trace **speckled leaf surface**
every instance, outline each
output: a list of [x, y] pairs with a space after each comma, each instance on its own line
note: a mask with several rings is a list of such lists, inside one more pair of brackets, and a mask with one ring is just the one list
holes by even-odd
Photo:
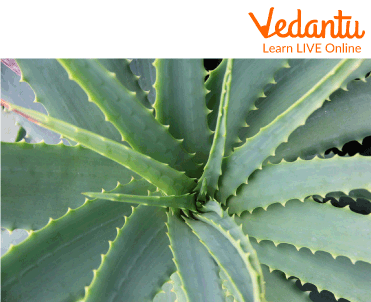
[[157, 207], [147, 207], [139, 205], [126, 221], [124, 226], [118, 230], [116, 239], [111, 243], [108, 252], [102, 258], [101, 264], [95, 273], [93, 281], [86, 289], [86, 294], [83, 300], [88, 302], [95, 301], [105, 301], [109, 302], [118, 301], [122, 301], [123, 297], [128, 301], [152, 301], [156, 294], [160, 291], [163, 284], [169, 279], [171, 274], [175, 271], [175, 267], [169, 246], [169, 240], [166, 234], [166, 227], [165, 223], [167, 218], [165, 209]]
[[140, 86], [139, 81], [140, 77], [136, 76], [131, 70], [130, 65], [130, 61], [126, 59], [99, 59], [99, 61], [105, 68], [111, 72], [115, 73], [118, 81], [130, 91], [135, 92], [137, 99], [146, 107], [151, 109], [152, 107], [148, 99], [148, 92], [143, 91]]
[[55, 301], [72, 302], [81, 299], [84, 294], [84, 286], [88, 286], [93, 278], [93, 272], [100, 264], [100, 254], [106, 253], [109, 247], [108, 240], [113, 240], [116, 235], [116, 227], [122, 227], [125, 221], [124, 215], [131, 215], [131, 204], [115, 203], [107, 201], [89, 201], [78, 209], [68, 211], [66, 215], [57, 220], [49, 222], [47, 226], [38, 231], [34, 232], [24, 241], [18, 245], [12, 247], [2, 258], [2, 301]]
[[242, 223], [244, 232], [251, 235], [258, 240], [270, 240], [276, 243], [288, 243], [294, 245], [299, 248], [304, 247], [311, 249], [313, 251], [325, 251], [335, 256], [346, 256], [354, 262], [359, 261], [363, 261], [371, 263], [371, 257], [370, 253], [371, 245], [371, 215], [362, 215], [351, 211], [349, 207], [341, 208], [337, 208], [328, 203], [322, 203], [315, 202], [312, 198], [303, 202], [296, 200], [290, 200], [284, 206], [281, 204], [273, 204], [268, 207], [266, 211], [261, 208], [254, 210], [251, 214], [244, 212], [240, 217], [236, 217], [236, 223]]
[[[17, 143], [3, 145], [2, 165], [3, 225], [11, 229], [21, 227], [31, 230], [28, 238], [17, 246], [12, 246], [2, 259], [2, 301], [41, 301], [72, 302], [92, 301], [218, 302], [308, 302], [320, 294], [301, 291], [299, 284], [312, 283], [308, 288], [331, 291], [337, 299], [345, 298], [352, 302], [369, 302], [371, 283], [370, 233], [371, 168], [368, 156], [334, 156], [335, 151], [324, 154], [326, 148], [340, 147], [351, 139], [360, 140], [369, 135], [370, 87], [366, 74], [371, 70], [371, 59], [303, 60], [224, 59], [207, 77], [202, 60], [173, 60], [127, 59], [59, 59], [55, 60], [23, 60], [24, 78], [35, 89], [39, 107], [55, 110], [54, 114], [45, 114], [12, 104], [8, 96], [0, 100], [5, 111], [57, 133], [76, 146]], [[84, 195], [97, 199], [83, 201]], [[27, 83], [16, 83], [21, 86], [31, 89]], [[119, 135], [112, 137], [109, 128]], [[92, 114], [81, 117], [84, 110]]]
[[367, 82], [359, 81], [353, 81], [347, 86], [348, 91], [340, 90], [335, 91], [330, 97], [331, 101], [327, 101], [306, 120], [305, 125], [298, 127], [289, 137], [288, 142], [280, 145], [275, 152], [275, 156], [269, 158], [270, 162], [277, 163], [283, 159], [290, 161], [296, 160], [298, 157], [305, 158], [316, 154], [323, 155], [326, 150], [334, 147], [341, 148], [345, 143], [353, 140], [360, 141], [367, 136], [371, 135], [371, 125], [370, 121], [371, 111], [371, 81], [367, 78]]
[[340, 256], [335, 259], [328, 253], [319, 251], [314, 254], [308, 249], [303, 248], [298, 251], [293, 245], [285, 244], [281, 244], [276, 247], [271, 241], [262, 241], [258, 244], [254, 239], [252, 243], [257, 252], [260, 261], [272, 269], [277, 269], [282, 271], [288, 276], [294, 276], [300, 279], [302, 283], [310, 282], [317, 286], [319, 291], [325, 289], [333, 292], [337, 299], [342, 297], [351, 301], [360, 302], [369, 302], [369, 291], [371, 284], [371, 264], [359, 261], [354, 264], [347, 258]]
[[240, 142], [238, 135], [240, 129], [246, 126], [245, 120], [248, 113], [255, 108], [255, 101], [260, 97], [264, 96], [264, 87], [274, 81], [274, 74], [279, 70], [287, 66], [287, 59], [258, 59], [234, 59], [233, 61], [232, 76], [233, 80], [231, 84], [229, 108], [228, 112], [227, 125], [228, 130], [227, 135], [225, 150], [226, 155], [230, 155], [233, 148], [236, 144]]
[[[311, 113], [320, 107], [326, 99], [330, 96], [332, 92], [349, 82], [359, 69], [365, 67], [370, 68], [371, 60], [344, 59], [337, 64], [334, 68], [328, 70], [326, 74], [313, 86], [307, 85], [307, 92], [298, 99], [285, 111], [278, 116], [269, 124], [260, 130], [259, 133], [247, 140], [245, 144], [235, 150], [233, 154], [225, 159], [221, 186], [218, 197], [221, 202], [225, 202], [228, 197], [235, 194], [237, 189], [242, 183], [246, 182], [251, 173], [257, 169], [261, 168], [263, 161], [272, 154], [277, 146], [288, 138], [289, 134], [293, 132], [297, 127], [304, 123]], [[286, 96], [282, 94], [278, 97], [283, 98]], [[290, 95], [290, 90], [286, 92]]]
[[144, 205], [147, 206], [157, 206], [165, 208], [170, 207], [188, 210], [196, 211], [195, 194], [190, 194], [175, 196], [141, 196], [125, 194], [113, 193], [86, 192], [82, 193], [82, 194], [92, 198], [102, 199], [120, 202], [125, 202]]
[[168, 194], [181, 194], [195, 186], [194, 182], [183, 173], [173, 169], [167, 165], [159, 162], [147, 156], [133, 150], [124, 145], [100, 136], [96, 134], [74, 126], [46, 115], [11, 104], [2, 103], [9, 109], [24, 115], [38, 124], [48, 129], [55, 131], [68, 138], [73, 140], [94, 151], [105, 156], [110, 159], [115, 161], [142, 176], [148, 181]]
[[371, 180], [371, 157], [357, 155], [353, 157], [340, 157], [336, 156], [329, 159], [323, 159], [317, 158], [310, 160], [298, 160], [294, 162], [283, 162], [277, 165], [271, 164], [266, 166], [261, 170], [256, 171], [249, 179], [248, 184], [244, 184], [239, 190], [237, 195], [230, 198], [228, 205], [230, 209], [230, 213], [240, 213], [245, 210], [250, 211], [257, 207], [266, 207], [270, 204], [278, 202], [285, 203], [287, 200], [296, 198], [302, 200], [306, 197], [312, 195], [319, 195], [324, 197], [328, 192], [341, 191], [347, 194], [351, 190], [363, 188], [371, 189], [370, 178]]
[[[332, 69], [342, 61], [339, 59], [291, 59], [287, 61], [290, 68], [281, 69], [275, 76], [276, 84], [266, 87], [265, 92], [267, 97], [259, 99], [256, 103], [258, 110], [250, 111], [247, 116], [246, 121], [249, 127], [243, 129], [240, 133], [240, 138], [244, 141], [247, 137], [251, 137], [257, 134], [260, 129], [271, 123], [274, 119], [285, 111], [299, 99], [308, 92], [308, 88], [314, 86]], [[345, 81], [353, 80], [357, 78], [364, 78], [367, 72], [371, 71], [370, 62], [354, 70]]]
[[162, 59], [158, 59], [153, 63], [158, 73], [154, 87], [156, 90], [156, 103], [153, 105], [156, 110], [156, 118], [162, 125], [169, 125], [169, 131], [176, 139], [184, 139], [183, 144], [186, 150], [190, 153], [196, 153], [194, 160], [200, 163], [205, 163], [207, 159], [211, 143], [211, 132], [207, 124], [207, 117], [208, 111], [206, 105], [205, 96], [207, 91], [204, 85], [204, 79], [207, 73], [203, 66], [203, 61], [200, 59], [174, 59], [170, 60]]
[[208, 210], [205, 215], [197, 215], [198, 220], [186, 219], [187, 224], [191, 227], [196, 235], [205, 246], [218, 264], [223, 273], [228, 279], [227, 287], [229, 285], [228, 291], [239, 301], [265, 301], [264, 296], [264, 283], [259, 262], [257, 260], [256, 255], [248, 239], [242, 231], [226, 213], [222, 211], [222, 216], [213, 211]]
[[286, 279], [285, 274], [277, 270], [270, 272], [269, 268], [265, 265], [262, 265], [262, 270], [263, 270], [266, 289], [266, 295], [267, 301], [272, 302], [285, 302], [289, 301], [302, 302], [308, 302], [312, 301], [309, 297], [309, 292], [303, 292], [295, 285], [296, 279]]
[[156, 70], [154, 66], [153, 65], [154, 59], [133, 59], [130, 64], [130, 67], [134, 74], [140, 77], [139, 79], [139, 83], [141, 87], [144, 91], [149, 92], [148, 94], [148, 98], [149, 102], [153, 105], [155, 102], [156, 96], [156, 92], [153, 86], [155, 82], [156, 78]]
[[44, 105], [48, 113], [52, 116], [65, 121], [74, 125], [96, 133], [116, 141], [121, 141], [119, 132], [110, 124], [105, 121], [103, 113], [93, 104], [88, 102], [88, 97], [80, 87], [74, 82], [70, 80], [67, 73], [56, 59], [19, 59], [17, 62], [22, 72], [21, 81], [28, 83], [35, 92], [35, 100]]
[[[64, 145], [31, 144], [22, 142], [18, 143], [1, 143], [2, 159], [1, 170], [2, 174], [2, 191], [1, 195], [2, 203], [2, 226], [11, 230], [18, 228], [29, 230], [39, 229], [48, 223], [49, 218], [55, 219], [64, 215], [69, 207], [74, 209], [82, 205], [85, 199], [81, 192], [92, 190], [99, 190], [103, 188], [109, 190], [114, 189], [118, 181], [124, 184], [130, 181], [132, 176], [139, 177], [139, 176], [115, 162], [79, 145], [74, 147]], [[149, 188], [149, 182], [146, 187]]]
[[[116, 228], [122, 227], [125, 222], [125, 216], [131, 215], [133, 204], [104, 201], [93, 200], [84, 202], [84, 205], [74, 210], [68, 209], [66, 215], [56, 220], [50, 220], [47, 225], [37, 232], [31, 232], [29, 237], [19, 245], [11, 247], [6, 255], [2, 257], [2, 301], [52, 301], [74, 302], [84, 297], [84, 286], [89, 285], [94, 275], [92, 270], [98, 268], [101, 260], [100, 255], [107, 252], [109, 245], [109, 240], [114, 240], [117, 233]], [[120, 186], [111, 191], [129, 194], [142, 194], [154, 189], [142, 180], [133, 180], [128, 183]], [[32, 284], [32, 290], [27, 289], [23, 284]], [[77, 280], [70, 276], [72, 271]]]
[[109, 71], [101, 64], [96, 60], [70, 60], [60, 59], [59, 61], [68, 73], [70, 78], [77, 82], [84, 90], [88, 96], [88, 100], [97, 105], [103, 112], [106, 120], [113, 124], [120, 133], [124, 141], [128, 142], [133, 149], [149, 156], [161, 162], [168, 163], [173, 167], [188, 172], [193, 176], [195, 172], [199, 168], [195, 163], [192, 167], [192, 158], [182, 147], [181, 142], [172, 137], [167, 128], [161, 124], [154, 118], [152, 110], [145, 107], [136, 97], [136, 93], [129, 90], [120, 83], [115, 74]]
[[224, 301], [224, 297], [221, 285], [221, 281], [218, 276], [219, 268], [207, 250], [185, 222], [178, 211], [169, 210], [167, 223], [169, 236], [175, 264], [177, 268], [177, 272], [180, 278], [183, 290], [189, 302], [206, 302], [211, 301], [220, 302]]

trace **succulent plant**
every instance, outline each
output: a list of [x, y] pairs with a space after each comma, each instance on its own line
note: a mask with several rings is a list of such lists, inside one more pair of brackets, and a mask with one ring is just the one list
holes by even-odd
[[[11, 95], [3, 95], [2, 106], [20, 115], [24, 122], [31, 122], [60, 134], [66, 143], [55, 144], [18, 142], [2, 144], [2, 226], [10, 231], [17, 228], [29, 231], [27, 240], [12, 247], [2, 258], [2, 301], [157, 301], [189, 301], [194, 302], [247, 301], [310, 301], [309, 295], [298, 288], [294, 282], [313, 283], [320, 290], [328, 290], [338, 298], [367, 302], [371, 295], [371, 216], [357, 213], [346, 207], [340, 208], [320, 199], [330, 197], [339, 200], [344, 195], [356, 200], [371, 200], [371, 158], [359, 155], [341, 157], [324, 152], [353, 140], [360, 141], [371, 133], [371, 83], [365, 79], [371, 68], [371, 60], [353, 59], [334, 60], [224, 59], [216, 69], [208, 73], [199, 59], [157, 59], [152, 66], [148, 60], [103, 59], [97, 60], [84, 59], [32, 60], [16, 60], [22, 72], [21, 81], [29, 84], [35, 92], [36, 101], [44, 105], [48, 115], [14, 104]], [[156, 76], [156, 81], [152, 89], [150, 78]]]

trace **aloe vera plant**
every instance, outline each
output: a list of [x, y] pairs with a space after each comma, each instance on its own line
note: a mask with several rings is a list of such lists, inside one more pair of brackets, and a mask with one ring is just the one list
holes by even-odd
[[[352, 140], [360, 141], [371, 133], [371, 85], [366, 76], [371, 69], [371, 60], [355, 59], [332, 60], [242, 59], [225, 59], [211, 72], [205, 72], [202, 59], [156, 60], [152, 66], [148, 60], [51, 60], [16, 60], [22, 73], [21, 81], [29, 84], [35, 92], [36, 101], [44, 105], [49, 115], [13, 104], [12, 95], [2, 94], [2, 106], [19, 115], [26, 122], [31, 122], [60, 134], [69, 144], [28, 143], [24, 141], [2, 144], [2, 227], [12, 230], [19, 228], [30, 232], [26, 241], [12, 247], [2, 258], [2, 301], [196, 301], [247, 301], [310, 301], [309, 294], [296, 287], [295, 280], [313, 283], [319, 291], [328, 290], [338, 298], [367, 302], [371, 295], [371, 217], [315, 200], [319, 198], [348, 196], [355, 200], [371, 200], [371, 158], [359, 155], [342, 157], [324, 153], [330, 148], [339, 147]], [[150, 80], [155, 71], [156, 81], [152, 89]], [[131, 72], [134, 67], [141, 77]]]

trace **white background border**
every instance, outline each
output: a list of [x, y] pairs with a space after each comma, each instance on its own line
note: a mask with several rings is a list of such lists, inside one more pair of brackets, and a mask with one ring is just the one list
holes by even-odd
[[[57, 57], [130, 57], [142, 58], [149, 57], [184, 58], [199, 57], [214, 58], [227, 57], [244, 58], [311, 57], [315, 58], [366, 57], [371, 58], [371, 29], [370, 6], [368, 1], [327, 1], [323, 0], [295, 1], [264, 1], [260, 0], [250, 1], [203, 1], [199, 0], [181, 1], [110, 1], [70, 1], [3, 1], [0, 8], [1, 33], [0, 57], [50, 58]], [[262, 43], [279, 44], [306, 42], [338, 43], [345, 42], [338, 39], [303, 39], [277, 38], [263, 39], [247, 13], [253, 12], [257, 19], [265, 22], [271, 6], [275, 7], [272, 23], [281, 17], [291, 21], [296, 17], [297, 9], [302, 9], [303, 20], [317, 19], [324, 20], [332, 19], [338, 9], [342, 9], [344, 15], [350, 15], [360, 22], [360, 28], [366, 31], [365, 37], [359, 41], [352, 40], [348, 43], [362, 46], [361, 54], [352, 55], [346, 54], [263, 54]]]

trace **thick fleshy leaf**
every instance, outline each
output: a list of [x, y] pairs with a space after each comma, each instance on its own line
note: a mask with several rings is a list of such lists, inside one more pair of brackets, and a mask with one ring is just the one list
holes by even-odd
[[124, 226], [119, 230], [116, 239], [110, 243], [110, 248], [106, 255], [102, 255], [102, 261], [100, 267], [94, 273], [94, 278], [91, 284], [86, 289], [86, 294], [84, 300], [88, 302], [95, 301], [122, 301], [123, 298], [128, 301], [152, 301], [156, 294], [160, 291], [163, 284], [168, 280], [175, 269], [169, 245], [169, 240], [166, 235], [166, 210], [158, 207], [147, 207], [139, 205], [126, 221]]
[[[2, 175], [2, 226], [11, 230], [18, 228], [29, 230], [39, 229], [45, 225], [50, 218], [56, 219], [64, 215], [69, 207], [74, 209], [84, 204], [84, 197], [80, 193], [89, 190], [99, 190], [103, 187], [108, 190], [113, 189], [119, 180], [122, 184], [129, 182], [132, 176], [140, 177], [136, 174], [115, 162], [79, 145], [72, 147], [61, 144], [57, 145], [48, 145], [44, 143], [34, 144], [20, 143], [1, 143], [2, 159], [1, 171]], [[150, 186], [148, 182], [146, 193]]]
[[260, 265], [257, 255], [250, 242], [248, 235], [243, 234], [242, 226], [238, 226], [234, 220], [235, 216], [230, 217], [227, 212], [223, 210], [219, 203], [214, 201], [209, 201], [201, 208], [201, 212], [205, 212], [201, 215], [196, 216], [201, 220], [211, 225], [216, 228], [229, 240], [235, 243], [242, 248], [243, 251], [249, 254], [249, 260], [253, 268], [257, 274], [257, 279], [260, 291], [263, 296], [264, 292], [264, 282]]
[[341, 191], [347, 194], [352, 190], [357, 189], [366, 189], [371, 190], [371, 157], [357, 155], [353, 157], [341, 157], [337, 156], [327, 159], [315, 158], [311, 160], [303, 160], [299, 159], [294, 162], [283, 162], [279, 164], [269, 164], [262, 169], [257, 171], [249, 178], [248, 183], [243, 185], [236, 196], [232, 196], [228, 202], [230, 213], [240, 213], [246, 210], [250, 211], [257, 207], [266, 207], [270, 204], [278, 202], [285, 203], [287, 200], [296, 198], [302, 200], [306, 197], [312, 195], [319, 195], [325, 197], [326, 193], [338, 191]]
[[207, 106], [211, 111], [208, 117], [209, 128], [214, 131], [215, 129], [218, 117], [220, 98], [221, 100], [222, 89], [227, 63], [227, 59], [223, 59], [221, 63], [214, 70], [210, 71], [209, 76], [204, 86], [210, 91], [206, 95], [206, 102]]
[[220, 274], [219, 274], [222, 281], [222, 287], [224, 291], [224, 293], [226, 297], [226, 302], [235, 302], [237, 301], [230, 290], [231, 288], [232, 290], [234, 286], [230, 279], [225, 271], [221, 270], [220, 269]]
[[307, 119], [304, 125], [297, 128], [289, 137], [288, 142], [280, 145], [275, 152], [275, 156], [269, 158], [270, 162], [277, 163], [283, 159], [290, 161], [296, 160], [299, 156], [304, 159], [309, 156], [317, 155], [323, 155], [326, 150], [335, 147], [340, 149], [346, 143], [353, 140], [360, 141], [367, 136], [371, 135], [370, 119], [371, 113], [371, 81], [369, 78], [366, 83], [362, 81], [353, 81], [348, 86], [348, 91], [340, 90], [334, 92], [330, 97], [331, 101], [327, 101]]
[[255, 239], [251, 241], [258, 254], [260, 262], [270, 267], [270, 269], [283, 271], [287, 276], [294, 276], [300, 279], [304, 283], [308, 282], [317, 286], [319, 292], [325, 289], [332, 292], [337, 299], [344, 298], [351, 301], [368, 302], [369, 298], [371, 282], [371, 264], [360, 261], [353, 264], [348, 258], [340, 256], [335, 259], [328, 253], [319, 251], [314, 254], [307, 248], [303, 248], [298, 251], [293, 245], [285, 244], [280, 244], [276, 247], [271, 241], [262, 241], [258, 244]]
[[190, 194], [175, 196], [141, 196], [124, 194], [112, 193], [85, 192], [87, 193], [81, 193], [89, 197], [114, 201], [123, 202], [146, 205], [147, 206], [172, 207], [173, 208], [186, 209], [196, 211], [195, 196], [194, 194]]
[[[8, 68], [2, 65], [1, 72], [1, 99], [29, 109], [36, 110], [46, 114], [47, 112], [43, 105], [39, 103], [34, 103], [35, 95], [28, 83], [20, 82], [21, 77]], [[14, 117], [15, 123], [21, 126], [26, 130], [28, 139], [34, 142], [39, 142], [43, 140], [48, 144], [57, 144], [60, 140], [60, 135], [37, 125], [29, 121], [20, 115], [9, 113]]]
[[94, 200], [88, 201], [81, 207], [75, 210], [69, 210], [66, 215], [56, 220], [52, 220], [41, 230], [31, 233], [27, 239], [18, 245], [11, 247], [1, 260], [2, 268], [2, 301], [37, 301], [76, 302], [84, 296], [84, 286], [88, 286], [93, 278], [93, 270], [99, 266], [101, 253], [106, 253], [109, 247], [108, 240], [114, 240], [116, 233], [116, 229], [124, 224], [124, 215], [130, 215], [131, 211], [130, 204]]
[[105, 68], [111, 72], [115, 73], [116, 76], [119, 82], [129, 90], [136, 93], [136, 97], [144, 106], [148, 108], [153, 108], [147, 98], [148, 93], [142, 90], [139, 84], [139, 77], [134, 74], [131, 70], [130, 65], [130, 61], [126, 59], [99, 59], [99, 61]]
[[227, 156], [232, 152], [233, 148], [240, 140], [238, 136], [240, 129], [246, 126], [246, 122], [245, 122], [248, 112], [255, 109], [255, 103], [258, 98], [264, 96], [264, 87], [270, 83], [274, 82], [274, 74], [279, 70], [287, 66], [287, 59], [258, 59], [234, 59], [233, 64], [232, 73], [231, 75], [233, 79], [231, 83], [230, 92], [230, 97], [227, 121], [227, 135], [225, 147], [225, 152]]
[[267, 301], [272, 302], [286, 302], [290, 301], [297, 302], [309, 302], [313, 301], [309, 298], [309, 292], [303, 292], [295, 285], [296, 279], [286, 279], [285, 274], [277, 270], [270, 272], [269, 268], [265, 265], [262, 265], [262, 270], [263, 270], [266, 289], [266, 295]]
[[183, 287], [181, 279], [178, 273], [176, 271], [171, 277], [171, 279], [173, 283], [173, 289], [176, 295], [176, 302], [187, 302], [187, 298]]
[[180, 213], [171, 209], [168, 215], [168, 220], [167, 224], [171, 247], [176, 267], [181, 280], [183, 290], [187, 298], [186, 301], [193, 302], [224, 301], [224, 297], [220, 280], [218, 275], [219, 269], [217, 265], [205, 247], [201, 244], [199, 240], [189, 227], [180, 216]]
[[226, 302], [237, 302], [239, 301], [235, 300], [233, 296], [227, 296], [226, 298]]
[[[251, 137], [257, 134], [259, 130], [272, 122], [277, 117], [285, 111], [299, 99], [307, 93], [309, 89], [316, 86], [327, 73], [338, 65], [342, 61], [339, 59], [290, 59], [288, 62], [290, 68], [282, 69], [276, 74], [275, 79], [277, 83], [266, 88], [265, 93], [268, 97], [259, 99], [256, 103], [257, 110], [249, 112], [246, 121], [249, 127], [243, 129], [240, 133], [240, 138], [244, 141], [247, 137]], [[364, 79], [367, 72], [371, 71], [371, 67], [370, 62], [362, 65], [350, 75], [346, 82], [359, 78]], [[348, 85], [345, 84], [340, 86], [344, 88]]]
[[[130, 182], [125, 184], [118, 183], [116, 187], [112, 190], [108, 192], [111, 193], [122, 194], [139, 195], [143, 196], [148, 195], [161, 195], [161, 194], [156, 187], [149, 183], [143, 178], [139, 179], [136, 179], [132, 178]], [[104, 189], [101, 190], [104, 191]]]
[[222, 161], [225, 151], [225, 146], [227, 134], [227, 120], [232, 76], [233, 59], [229, 59], [228, 62], [222, 87], [222, 92], [219, 107], [219, 111], [215, 134], [214, 133], [213, 141], [208, 160], [204, 168], [203, 174], [198, 182], [198, 188], [203, 196], [206, 193], [213, 198], [216, 190], [218, 189], [218, 180], [222, 172]]
[[140, 175], [167, 194], [174, 195], [188, 193], [196, 184], [183, 173], [179, 172], [164, 164], [114, 141], [56, 119], [38, 112], [26, 109], [15, 105], [2, 102], [2, 105], [13, 111], [26, 117], [36, 123], [44, 127], [57, 132], [66, 137], [73, 140], [102, 155], [117, 162]]
[[153, 302], [175, 302], [176, 300], [176, 296], [173, 289], [173, 282], [170, 280], [163, 285], [160, 292], [156, 294], [156, 295], [153, 300]]
[[260, 168], [264, 160], [271, 155], [280, 143], [287, 140], [289, 136], [298, 126], [302, 125], [312, 112], [321, 107], [324, 101], [337, 89], [348, 84], [348, 82], [358, 75], [357, 71], [362, 70], [366, 67], [371, 67], [371, 60], [353, 59], [344, 59], [333, 68], [328, 70], [314, 85], [306, 85], [306, 93], [296, 98], [296, 94], [291, 94], [291, 90], [285, 90], [286, 92], [279, 95], [278, 98], [283, 99], [288, 97], [296, 99], [292, 105], [285, 111], [278, 116], [269, 124], [261, 129], [258, 134], [248, 139], [244, 145], [235, 149], [234, 153], [225, 159], [221, 185], [218, 198], [223, 204], [229, 196], [236, 194], [237, 189], [242, 183], [246, 182], [251, 173]]
[[266, 211], [261, 208], [254, 210], [251, 214], [244, 212], [240, 217], [236, 217], [236, 223], [242, 223], [243, 231], [258, 240], [272, 240], [275, 244], [282, 243], [288, 243], [294, 245], [298, 248], [304, 247], [308, 248], [312, 251], [325, 251], [331, 254], [335, 257], [340, 255], [350, 258], [352, 262], [363, 261], [371, 263], [371, 236], [370, 232], [371, 226], [371, 216], [358, 214], [350, 210], [349, 207], [341, 208], [337, 208], [328, 203], [321, 203], [315, 202], [312, 198], [303, 202], [296, 200], [288, 201], [284, 207], [282, 204], [271, 204]]
[[259, 262], [247, 236], [244, 235], [242, 231], [233, 220], [225, 211], [218, 212], [211, 211], [211, 207], [218, 206], [218, 203], [209, 201], [213, 204], [207, 207], [207, 212], [196, 216], [199, 220], [186, 219], [187, 224], [191, 227], [197, 236], [206, 247], [228, 279], [227, 285], [231, 285], [227, 290], [239, 301], [264, 301], [264, 283]]
[[211, 132], [207, 124], [207, 117], [208, 111], [206, 105], [205, 96], [207, 91], [204, 85], [204, 79], [207, 74], [203, 66], [203, 61], [200, 59], [157, 59], [154, 64], [157, 75], [156, 82], [154, 86], [156, 90], [156, 102], [154, 106], [156, 110], [156, 119], [165, 125], [169, 125], [169, 131], [176, 139], [184, 139], [183, 145], [189, 153], [196, 153], [194, 158], [197, 162], [204, 163], [207, 161], [209, 151], [211, 143]]
[[[67, 73], [56, 59], [18, 59], [17, 62], [22, 72], [21, 81], [29, 84], [35, 93], [35, 101], [44, 105], [48, 113], [52, 116], [59, 119], [116, 141], [120, 142], [121, 138], [119, 133], [111, 124], [106, 122], [102, 113], [94, 104], [88, 102], [88, 97], [80, 87], [74, 82], [70, 80]], [[25, 106], [14, 102], [17, 105]]]
[[109, 71], [96, 60], [89, 60], [85, 59], [73, 60], [60, 59], [59, 61], [67, 71], [70, 78], [77, 82], [85, 91], [89, 100], [94, 103], [101, 109], [104, 114], [106, 119], [112, 123], [122, 135], [122, 139], [129, 143], [132, 148], [137, 151], [147, 155], [161, 162], [166, 163], [175, 168], [182, 171], [186, 171], [193, 177], [199, 168], [198, 164], [193, 164], [191, 155], [186, 152], [182, 147], [181, 142], [172, 137], [167, 128], [161, 124], [155, 119], [151, 110], [143, 106], [137, 98], [135, 93], [129, 90], [119, 82], [115, 74]]
[[153, 86], [155, 82], [156, 78], [156, 70], [154, 66], [153, 65], [154, 59], [133, 59], [130, 64], [131, 69], [133, 73], [140, 77], [139, 79], [139, 83], [141, 87], [144, 91], [148, 92], [148, 98], [149, 102], [153, 105], [155, 102], [156, 96], [156, 92], [154, 87]]

